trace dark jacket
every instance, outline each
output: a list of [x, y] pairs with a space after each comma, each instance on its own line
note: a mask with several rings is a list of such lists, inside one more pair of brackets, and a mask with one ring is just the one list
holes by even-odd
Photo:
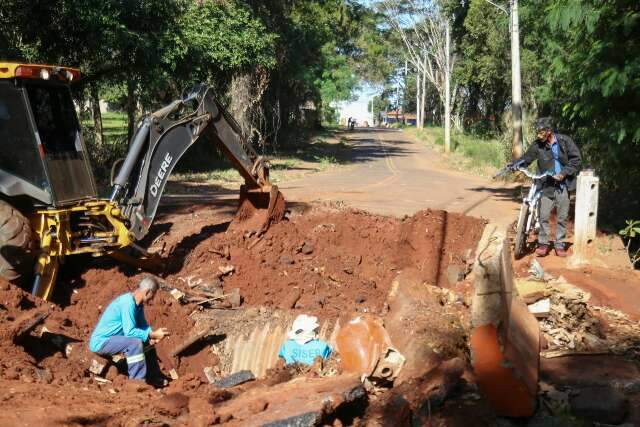
[[[561, 165], [561, 172], [566, 178], [562, 181], [566, 184], [569, 191], [575, 191], [576, 187], [576, 178], [581, 166], [581, 157], [580, 152], [575, 143], [571, 138], [565, 135], [556, 133], [555, 136], [559, 146], [558, 159]], [[533, 161], [537, 161], [538, 175], [547, 171], [555, 172], [555, 167], [553, 155], [551, 147], [544, 141], [538, 140], [532, 144], [524, 155], [520, 160], [523, 167], [528, 167]], [[550, 176], [543, 182], [543, 192], [547, 195], [552, 195], [555, 187], [561, 184]]]

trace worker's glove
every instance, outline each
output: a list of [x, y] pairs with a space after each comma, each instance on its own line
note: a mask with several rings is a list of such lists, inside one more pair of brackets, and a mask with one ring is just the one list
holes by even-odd
[[565, 177], [566, 176], [561, 173], [556, 173], [558, 174], [553, 175], [553, 179], [560, 182], [560, 181], [564, 180]]

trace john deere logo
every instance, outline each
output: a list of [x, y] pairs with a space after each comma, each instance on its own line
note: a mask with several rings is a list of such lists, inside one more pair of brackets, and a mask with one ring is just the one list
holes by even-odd
[[166, 176], [169, 167], [173, 159], [171, 155], [167, 152], [155, 179], [153, 184], [150, 189], [151, 194], [155, 197], [158, 195], [159, 188], [160, 188]]

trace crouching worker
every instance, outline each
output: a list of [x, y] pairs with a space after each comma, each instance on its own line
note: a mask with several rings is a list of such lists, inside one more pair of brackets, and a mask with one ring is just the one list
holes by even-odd
[[291, 329], [288, 334], [288, 338], [280, 348], [279, 355], [287, 364], [299, 363], [309, 365], [313, 365], [315, 360], [319, 357], [323, 360], [327, 359], [330, 355], [332, 351], [331, 347], [323, 341], [317, 338], [317, 329], [319, 325], [317, 322], [317, 317], [303, 314], [297, 317], [294, 321]]
[[119, 296], [110, 303], [100, 318], [91, 336], [89, 346], [91, 351], [102, 356], [110, 356], [115, 354], [124, 353], [127, 361], [129, 378], [134, 379], [144, 380], [147, 374], [147, 366], [144, 351], [144, 344], [151, 340], [157, 342], [170, 334], [166, 328], [160, 328], [153, 331], [144, 318], [144, 303], [152, 300], [158, 288], [157, 281], [150, 277], [144, 277], [140, 282], [136, 290]]

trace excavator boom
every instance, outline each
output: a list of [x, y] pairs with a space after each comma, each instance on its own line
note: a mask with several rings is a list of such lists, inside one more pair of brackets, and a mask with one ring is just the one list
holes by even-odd
[[276, 187], [269, 182], [268, 164], [254, 149], [242, 133], [239, 125], [215, 98], [211, 89], [200, 84], [187, 97], [151, 114], [142, 120], [132, 141], [130, 149], [114, 182], [111, 201], [118, 203], [129, 222], [131, 235], [138, 241], [146, 235], [154, 219], [168, 177], [179, 160], [192, 144], [201, 139], [212, 141], [246, 180], [241, 192], [238, 220], [245, 220], [259, 212], [263, 213], [259, 231], [264, 232], [271, 223], [280, 221], [284, 214], [284, 199]]

